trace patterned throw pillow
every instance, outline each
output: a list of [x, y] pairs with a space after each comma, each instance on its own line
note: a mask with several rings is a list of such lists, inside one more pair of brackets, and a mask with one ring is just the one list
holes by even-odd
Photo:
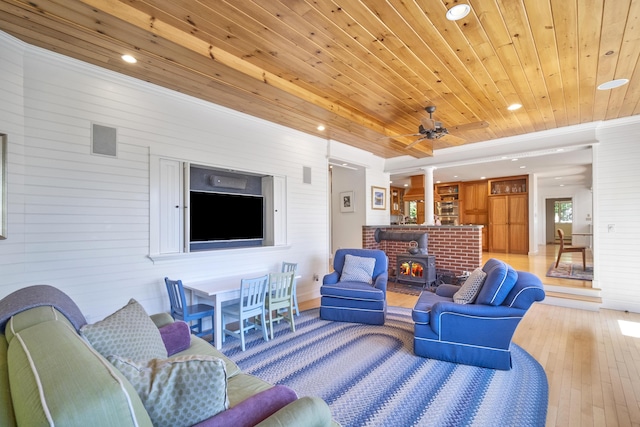
[[139, 361], [147, 361], [154, 358], [167, 358], [167, 351], [159, 331], [142, 306], [132, 298], [127, 305], [101, 321], [88, 325], [83, 326], [80, 331], [81, 335], [87, 339], [94, 349], [104, 356], [117, 355]]
[[375, 258], [362, 257], [346, 254], [345, 257], [345, 261], [340, 279], [341, 282], [351, 281], [358, 282], [364, 282], [369, 284], [373, 283], [372, 277], [376, 261]]
[[474, 302], [486, 278], [486, 273], [480, 268], [476, 268], [469, 276], [458, 291], [454, 294], [453, 299], [455, 303], [462, 304], [470, 304]]
[[136, 390], [148, 412], [154, 426], [159, 427], [178, 427], [195, 425], [229, 408], [227, 392], [227, 378], [224, 361], [216, 357], [204, 355], [189, 355], [185, 356], [177, 356], [167, 359], [153, 359], [143, 365], [132, 360], [116, 356], [109, 356], [108, 360], [127, 378]]

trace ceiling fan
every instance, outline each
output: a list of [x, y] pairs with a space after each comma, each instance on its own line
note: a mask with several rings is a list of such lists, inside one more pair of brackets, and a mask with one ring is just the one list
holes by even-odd
[[[405, 147], [406, 149], [410, 148], [424, 140], [432, 140], [441, 138], [449, 134], [448, 128], [443, 127], [442, 122], [434, 120], [432, 116], [436, 109], [436, 106], [428, 106], [424, 109], [429, 113], [429, 118], [421, 118], [421, 123], [418, 129], [418, 133], [390, 136], [392, 138], [411, 136], [420, 137]], [[451, 127], [451, 129], [455, 131], [459, 131], [483, 128], [490, 125], [484, 121], [480, 121]]]

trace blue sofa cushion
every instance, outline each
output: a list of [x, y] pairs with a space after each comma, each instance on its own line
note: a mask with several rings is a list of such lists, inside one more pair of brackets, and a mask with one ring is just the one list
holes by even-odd
[[374, 283], [372, 277], [376, 261], [376, 258], [367, 257], [363, 257], [346, 254], [345, 257], [345, 261], [340, 278], [340, 282], [364, 282], [370, 284]]
[[518, 273], [509, 265], [499, 260], [492, 258], [485, 263], [483, 270], [487, 275], [484, 283], [476, 299], [475, 303], [480, 304], [496, 306], [501, 305], [518, 280]]
[[367, 283], [359, 282], [339, 282], [339, 284], [333, 285], [328, 285], [326, 284], [321, 287], [321, 295], [324, 296], [343, 298], [354, 300], [379, 301], [385, 301], [385, 294], [383, 290], [373, 287]]
[[523, 310], [528, 310], [533, 303], [537, 301], [542, 301], [545, 297], [545, 293], [543, 288], [540, 284], [540, 279], [532, 273], [523, 271], [518, 271], [518, 283], [513, 288], [507, 296], [503, 304], [506, 306]]
[[374, 280], [382, 273], [387, 273], [388, 264], [388, 260], [385, 252], [381, 250], [365, 249], [337, 249], [334, 260], [334, 268], [335, 272], [341, 273], [343, 271], [345, 260], [345, 255], [348, 254], [363, 257], [370, 257], [376, 259], [375, 267], [372, 276]]

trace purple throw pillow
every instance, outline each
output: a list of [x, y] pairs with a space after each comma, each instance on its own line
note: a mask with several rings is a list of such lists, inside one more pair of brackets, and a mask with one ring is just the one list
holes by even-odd
[[169, 357], [190, 347], [191, 339], [191, 332], [188, 324], [183, 321], [177, 321], [159, 328], [160, 333]]
[[295, 391], [288, 387], [283, 385], [277, 385], [268, 389], [258, 393], [244, 400], [233, 407], [197, 424], [192, 427], [221, 427], [225, 426], [242, 427], [251, 427], [256, 425], [297, 399]]

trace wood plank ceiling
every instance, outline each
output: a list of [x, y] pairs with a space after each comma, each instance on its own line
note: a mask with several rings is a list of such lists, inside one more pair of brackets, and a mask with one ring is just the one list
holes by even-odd
[[[25, 42], [312, 134], [350, 144], [385, 158], [406, 155], [425, 157], [442, 148], [566, 126], [639, 114], [640, 72], [636, 69], [640, 55], [640, 0], [468, 0], [472, 12], [460, 21], [447, 21], [444, 13], [458, 1], [434, 0], [252, 0], [0, 0], [0, 29]], [[416, 133], [427, 105], [437, 106], [434, 116], [451, 134], [436, 140], [425, 140], [407, 149], [416, 138], [412, 136], [390, 138], [386, 136]], [[599, 84], [620, 77], [631, 80], [627, 85], [606, 92], [595, 89]], [[490, 126], [481, 129], [456, 131], [455, 126], [486, 121]], [[133, 54], [139, 61], [131, 66], [121, 61], [121, 54]], [[505, 108], [513, 102], [524, 106], [513, 112]], [[319, 124], [325, 125], [325, 131], [316, 130]]]

